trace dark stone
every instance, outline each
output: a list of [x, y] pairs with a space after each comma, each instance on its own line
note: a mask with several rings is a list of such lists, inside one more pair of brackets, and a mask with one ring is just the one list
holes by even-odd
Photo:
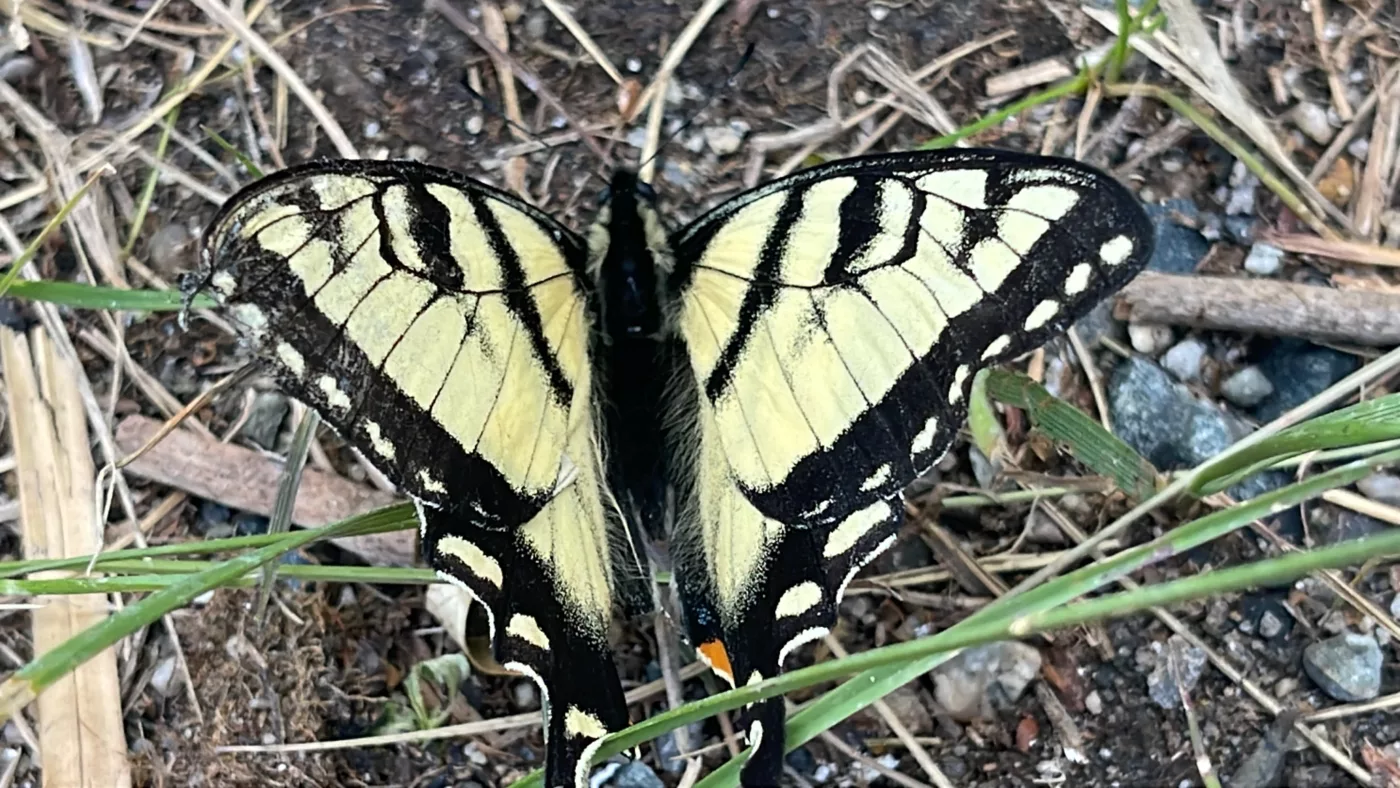
[[1168, 199], [1159, 204], [1149, 204], [1144, 207], [1155, 227], [1155, 249], [1147, 267], [1152, 270], [1175, 274], [1191, 274], [1209, 250], [1209, 243], [1197, 230], [1176, 223], [1172, 218], [1173, 213], [1192, 219], [1200, 218], [1200, 210], [1191, 199]]
[[1259, 368], [1274, 385], [1274, 392], [1253, 409], [1253, 415], [1262, 422], [1272, 421], [1283, 413], [1307, 401], [1339, 380], [1359, 368], [1360, 362], [1356, 357], [1328, 348], [1317, 346], [1302, 340], [1287, 338], [1272, 341], [1266, 353], [1258, 362]]
[[251, 536], [266, 533], [270, 522], [268, 518], [245, 512], [240, 512], [231, 519], [238, 536]]

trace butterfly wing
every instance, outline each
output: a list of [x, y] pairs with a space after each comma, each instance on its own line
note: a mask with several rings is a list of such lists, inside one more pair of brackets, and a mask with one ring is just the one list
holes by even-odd
[[582, 240], [541, 213], [505, 194], [448, 171], [407, 162], [339, 161], [297, 166], [261, 180], [239, 193], [223, 207], [204, 238], [202, 280], [252, 342], [286, 392], [314, 406], [339, 432], [399, 484], [418, 504], [425, 558], [443, 577], [467, 589], [488, 611], [498, 660], [540, 683], [546, 706], [549, 786], [586, 784], [587, 756], [599, 737], [628, 724], [625, 704], [605, 635], [613, 604], [611, 578], [623, 552], [604, 506], [589, 360], [590, 322]]
[[[1151, 256], [1151, 226], [1132, 193], [1107, 175], [1071, 161], [989, 150], [958, 150], [873, 156], [822, 165], [747, 193], [715, 209], [675, 235], [677, 323], [693, 373], [698, 444], [694, 494], [681, 538], [689, 544], [676, 568], [694, 636], [711, 662], [726, 661], [731, 680], [744, 683], [772, 677], [792, 650], [829, 632], [844, 587], [864, 565], [892, 543], [903, 513], [902, 489], [944, 455], [965, 418], [969, 388], [975, 371], [1016, 356], [1045, 342], [1133, 277]], [[759, 710], [749, 743], [762, 742], [744, 772], [745, 785], [769, 784], [781, 771], [783, 705], [776, 697]]]

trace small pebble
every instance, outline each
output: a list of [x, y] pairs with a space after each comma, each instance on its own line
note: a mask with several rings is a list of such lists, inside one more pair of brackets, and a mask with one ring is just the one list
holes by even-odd
[[1297, 689], [1299, 681], [1293, 677], [1283, 677], [1275, 685], [1273, 689], [1274, 696], [1279, 699], [1284, 699], [1291, 695]]
[[512, 690], [514, 703], [517, 708], [523, 710], [531, 710], [539, 707], [538, 690], [535, 684], [529, 680], [515, 682]]
[[877, 22], [882, 22], [889, 16], [890, 10], [887, 6], [877, 4], [870, 6], [869, 13], [872, 19]]
[[147, 243], [148, 254], [151, 265], [159, 272], [169, 278], [178, 273], [193, 267], [194, 259], [193, 238], [187, 228], [180, 224], [172, 222], [163, 225], [153, 233]]
[[172, 655], [161, 660], [153, 670], [150, 680], [150, 686], [162, 697], [169, 697], [181, 687], [176, 669], [176, 658]]
[[1262, 276], [1272, 276], [1277, 275], [1281, 268], [1283, 250], [1265, 243], [1255, 243], [1251, 248], [1244, 262], [1244, 267], [1248, 272]]
[[1372, 636], [1348, 632], [1311, 644], [1304, 650], [1303, 662], [1306, 673], [1327, 694], [1337, 700], [1347, 702], [1365, 701], [1377, 697], [1380, 691], [1383, 656], [1378, 644]]
[[1272, 383], [1257, 366], [1250, 365], [1239, 370], [1224, 380], [1220, 387], [1221, 394], [1233, 404], [1247, 408], [1255, 406], [1274, 393], [1274, 388]]
[[1183, 691], [1188, 695], [1200, 679], [1207, 662], [1207, 656], [1205, 652], [1177, 634], [1173, 634], [1164, 644], [1156, 642], [1152, 643], [1156, 658], [1156, 665], [1147, 679], [1149, 695], [1153, 702], [1163, 709], [1181, 708]]
[[381, 129], [381, 125], [376, 121], [370, 121], [364, 124], [364, 136], [368, 139], [373, 139], [379, 136]]
[[730, 125], [709, 127], [703, 130], [703, 133], [706, 143], [712, 152], [720, 156], [730, 155], [738, 151], [742, 143], [743, 135], [739, 130]]
[[1349, 143], [1346, 149], [1348, 154], [1359, 161], [1366, 161], [1369, 151], [1369, 139], [1364, 137], [1360, 137]]
[[1300, 102], [1290, 110], [1289, 115], [1296, 126], [1315, 142], [1321, 145], [1326, 145], [1335, 134], [1335, 130], [1329, 122], [1327, 110], [1319, 105], [1311, 102]]
[[475, 135], [480, 134], [484, 127], [484, 118], [480, 115], [472, 115], [465, 120], [465, 129], [468, 134]]
[[1267, 639], [1272, 639], [1282, 632], [1284, 627], [1285, 622], [1276, 615], [1271, 609], [1264, 612], [1260, 618], [1258, 630], [1260, 636]]
[[625, 62], [625, 66], [628, 71], [632, 73], [639, 73], [642, 68], [642, 63], [640, 59], [635, 57], [630, 57]]
[[1360, 480], [1357, 484], [1359, 490], [1365, 495], [1378, 501], [1394, 506], [1400, 506], [1400, 476], [1388, 473], [1375, 473]]
[[1174, 335], [1170, 326], [1151, 324], [1143, 324], [1129, 323], [1127, 330], [1131, 345], [1137, 352], [1151, 356], [1155, 356], [1170, 346], [1174, 339]]
[[639, 761], [632, 761], [623, 765], [611, 774], [609, 778], [599, 784], [608, 788], [665, 788], [665, 784], [648, 765]]
[[1186, 382], [1195, 380], [1199, 377], [1201, 365], [1207, 354], [1207, 349], [1204, 343], [1194, 338], [1188, 338], [1171, 347], [1163, 356], [1161, 360], [1162, 366], [1180, 380]]

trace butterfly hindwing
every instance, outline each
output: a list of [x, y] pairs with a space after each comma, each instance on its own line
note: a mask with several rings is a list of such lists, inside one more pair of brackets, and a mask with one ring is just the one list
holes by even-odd
[[[687, 534], [690, 603], [709, 624], [693, 625], [721, 636], [734, 681], [741, 683], [774, 676], [791, 650], [828, 632], [844, 587], [864, 564], [890, 544], [903, 515], [902, 489], [941, 457], [962, 425], [974, 373], [1040, 345], [1133, 277], [1151, 255], [1152, 230], [1132, 193], [1106, 175], [1071, 161], [985, 149], [871, 156], [824, 165], [756, 189], [717, 208], [674, 236], [676, 320], [695, 378], [698, 439], [695, 492]], [[775, 779], [782, 762], [781, 697], [759, 711], [763, 745], [745, 770], [746, 785]]]
[[341, 161], [296, 166], [259, 181], [229, 200], [205, 234], [200, 287], [208, 287], [267, 363], [286, 392], [308, 403], [418, 502], [424, 555], [443, 577], [465, 588], [488, 609], [498, 660], [540, 682], [548, 713], [548, 785], [586, 784], [586, 755], [598, 738], [627, 724], [625, 703], [605, 635], [612, 612], [614, 575], [637, 576], [637, 569], [618, 570], [617, 528], [605, 510], [590, 360], [591, 323], [583, 241], [543, 214], [496, 190], [446, 170], [405, 162]]

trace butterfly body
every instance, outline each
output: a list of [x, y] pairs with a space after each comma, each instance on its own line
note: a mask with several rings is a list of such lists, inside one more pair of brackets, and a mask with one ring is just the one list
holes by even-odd
[[[652, 189], [627, 170], [615, 174], [586, 239], [510, 195], [448, 171], [406, 162], [328, 162], [303, 165], [264, 179], [230, 199], [205, 234], [201, 285], [215, 292], [287, 391], [309, 403], [419, 503], [424, 556], [443, 578], [466, 588], [488, 611], [498, 660], [539, 682], [546, 702], [549, 787], [583, 786], [598, 739], [627, 725], [627, 711], [605, 634], [613, 611], [638, 612], [652, 604], [651, 570], [668, 560], [691, 644], [729, 683], [742, 686], [776, 676], [796, 650], [829, 632], [842, 592], [861, 567], [892, 543], [903, 513], [902, 489], [943, 455], [963, 422], [973, 373], [1040, 345], [1136, 274], [1152, 252], [1151, 226], [1131, 193], [1102, 173], [1071, 161], [987, 149], [864, 156], [816, 167], [732, 198], [674, 233], [664, 227]], [[749, 709], [747, 786], [776, 784], [784, 750], [782, 698]]]

